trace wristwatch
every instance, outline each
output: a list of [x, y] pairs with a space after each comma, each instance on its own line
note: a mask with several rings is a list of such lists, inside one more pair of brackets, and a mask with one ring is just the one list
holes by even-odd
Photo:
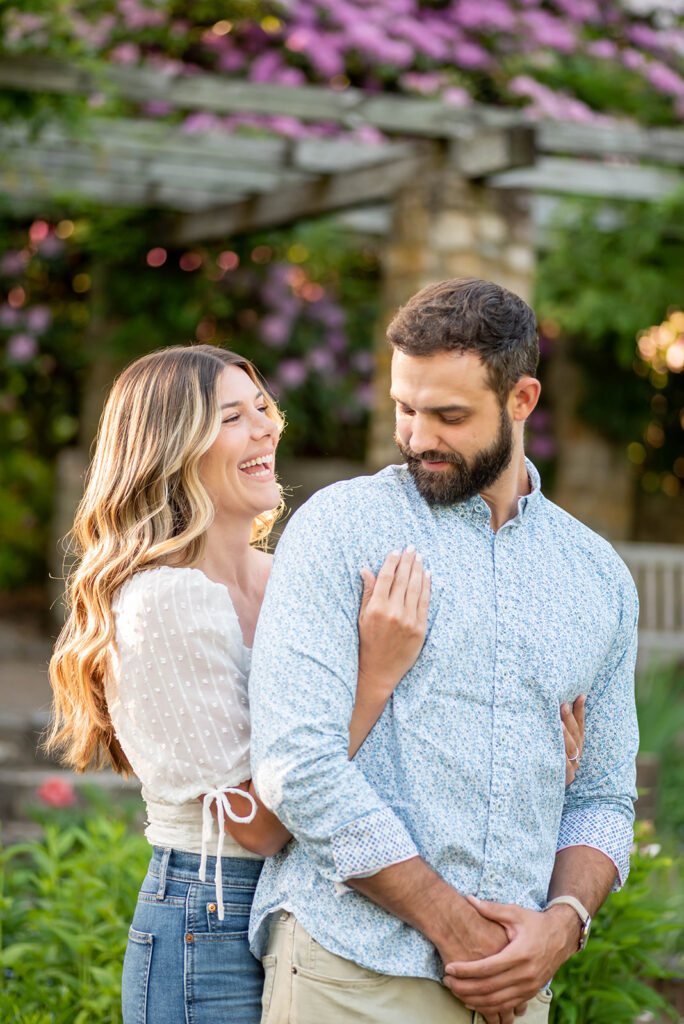
[[581, 923], [581, 928], [578, 949], [579, 952], [585, 948], [591, 927], [592, 919], [589, 913], [578, 899], [569, 895], [561, 895], [550, 900], [547, 904], [545, 909], [548, 909], [554, 905], [559, 904], [566, 904], [573, 908], [579, 916]]

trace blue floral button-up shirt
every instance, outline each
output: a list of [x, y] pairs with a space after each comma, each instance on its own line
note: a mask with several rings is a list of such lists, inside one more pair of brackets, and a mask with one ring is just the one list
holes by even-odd
[[[609, 544], [541, 495], [537, 470], [528, 462], [532, 492], [519, 500], [517, 515], [494, 533], [488, 507], [480, 496], [449, 507], [430, 506], [418, 493], [405, 466], [391, 466], [376, 475], [338, 483], [316, 494], [293, 518], [279, 543], [258, 626], [250, 679], [253, 775], [258, 793], [297, 837], [280, 854], [266, 861], [254, 900], [250, 933], [254, 954], [263, 956], [271, 913], [287, 908], [327, 950], [386, 974], [442, 978], [437, 952], [424, 936], [341, 882], [419, 855], [459, 892], [534, 909], [544, 908], [556, 850], [573, 845], [593, 846], [614, 860], [619, 881], [626, 879], [632, 835], [637, 729], [633, 693], [638, 601], [626, 567]], [[348, 733], [357, 676], [361, 567], [377, 572], [388, 552], [414, 543], [433, 575], [427, 639], [417, 662], [398, 685], [383, 714], [353, 760], [347, 760]], [[567, 791], [564, 782], [564, 746], [558, 705], [587, 692], [585, 747], [579, 772]]]

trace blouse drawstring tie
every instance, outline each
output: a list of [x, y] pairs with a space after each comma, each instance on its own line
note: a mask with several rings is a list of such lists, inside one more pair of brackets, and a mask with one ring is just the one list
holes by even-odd
[[[252, 795], [243, 789], [225, 786], [207, 791], [203, 798], [202, 819], [202, 841], [199, 877], [202, 882], [206, 881], [207, 848], [212, 836], [212, 804], [216, 801], [218, 834], [215, 871], [215, 880], [218, 916], [219, 920], [224, 920], [224, 908], [222, 886], [222, 856], [225, 834], [225, 817], [236, 823], [247, 824], [253, 820], [257, 812], [257, 805]], [[230, 793], [247, 799], [251, 804], [251, 810], [247, 816], [236, 815], [232, 810], [229, 798]]]

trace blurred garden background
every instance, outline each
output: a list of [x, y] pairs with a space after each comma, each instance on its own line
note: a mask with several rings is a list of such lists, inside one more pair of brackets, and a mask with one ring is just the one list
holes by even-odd
[[162, 346], [195, 341], [232, 347], [255, 361], [280, 401], [289, 423], [280, 448], [280, 473], [294, 506], [318, 486], [395, 462], [384, 328], [394, 309], [427, 282], [456, 275], [491, 278], [521, 294], [537, 311], [541, 333], [543, 398], [529, 425], [527, 445], [550, 497], [615, 543], [635, 575], [643, 608], [637, 696], [642, 736], [638, 837], [632, 879], [603, 909], [586, 953], [572, 960], [555, 981], [554, 1024], [604, 1024], [681, 1018], [684, 910], [684, 129], [684, 0], [117, 0], [0, 0], [0, 841], [0, 1019], [9, 1024], [117, 1022], [120, 963], [146, 853], [136, 788], [110, 776], [75, 780], [35, 749], [50, 703], [45, 665], [60, 622], [64, 546], [104, 398], [114, 375], [133, 357]]

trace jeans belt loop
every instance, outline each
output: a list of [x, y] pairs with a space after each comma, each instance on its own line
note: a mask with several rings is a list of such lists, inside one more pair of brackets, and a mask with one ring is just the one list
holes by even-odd
[[169, 861], [172, 852], [172, 848], [165, 848], [161, 859], [159, 875], [159, 883], [156, 895], [157, 900], [163, 900], [165, 896], [166, 884], [166, 879]]

